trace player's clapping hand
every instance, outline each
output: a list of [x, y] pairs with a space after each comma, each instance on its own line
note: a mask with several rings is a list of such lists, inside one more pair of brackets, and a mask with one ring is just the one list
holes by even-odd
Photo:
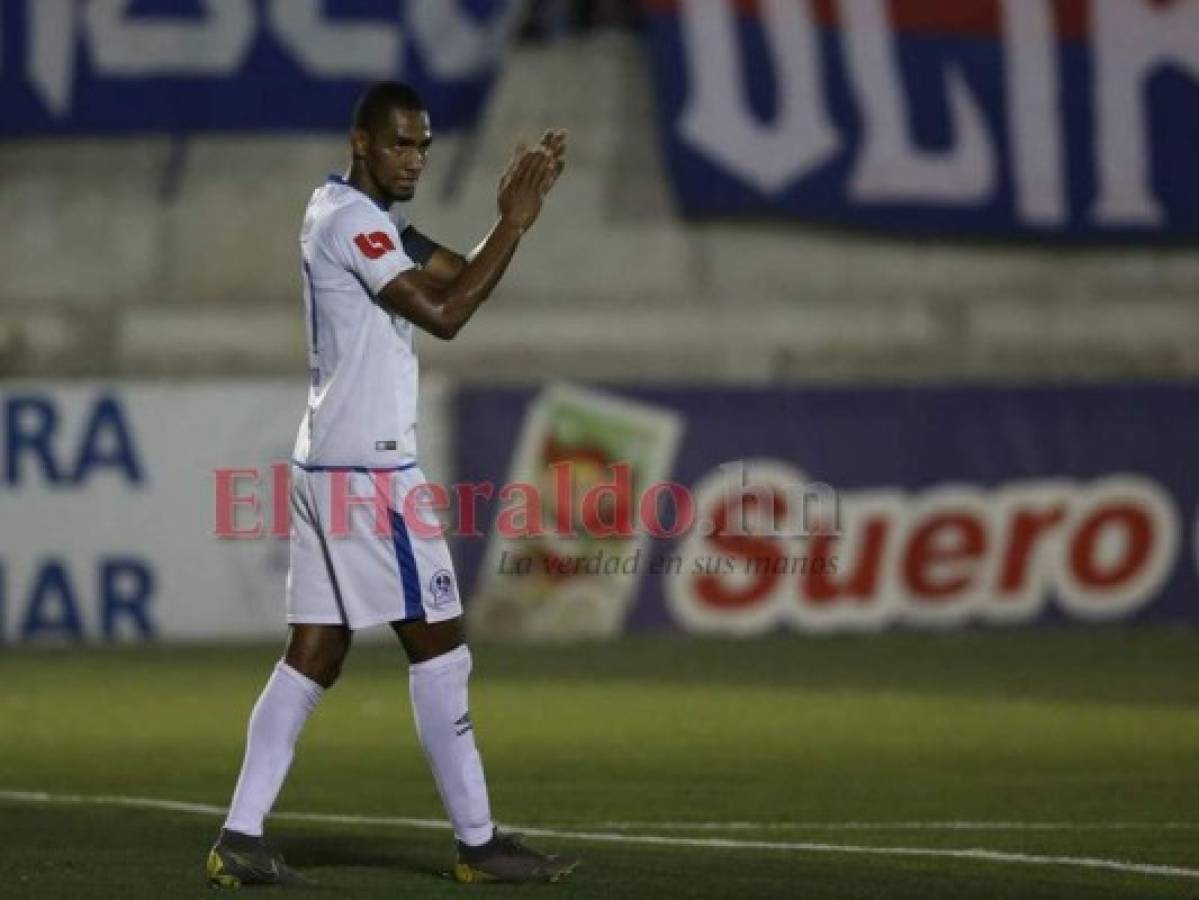
[[546, 131], [540, 144], [531, 149], [519, 143], [501, 180], [498, 199], [499, 212], [502, 218], [524, 230], [530, 227], [540, 214], [542, 202], [565, 167], [565, 132], [561, 130]]
[[552, 129], [545, 132], [542, 137], [540, 147], [545, 149], [550, 154], [554, 167], [554, 179], [549, 184], [547, 191], [562, 173], [565, 167], [566, 139], [566, 131], [562, 129]]

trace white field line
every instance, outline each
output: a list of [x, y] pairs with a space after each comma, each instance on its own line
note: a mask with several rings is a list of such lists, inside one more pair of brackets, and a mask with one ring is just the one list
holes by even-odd
[[[945, 858], [1022, 865], [1070, 867], [1192, 879], [1199, 879], [1199, 869], [1092, 857], [1048, 856], [974, 848], [960, 849], [866, 846], [812, 842], [788, 842], [654, 835], [638, 835], [609, 831], [586, 831], [577, 829], [513, 826], [528, 835], [593, 842], [742, 850], [763, 850], [884, 856]], [[0, 802], [39, 804], [103, 806], [148, 809], [208, 816], [224, 816], [226, 809], [220, 806], [163, 799], [127, 796], [58, 794], [24, 791], [0, 791]], [[314, 813], [272, 813], [272, 819], [279, 820], [446, 830], [449, 822], [435, 819]], [[961, 825], [983, 826], [987, 823], [907, 823], [911, 825]], [[871, 823], [840, 823], [855, 826], [867, 826]], [[892, 826], [888, 823], [878, 823], [881, 830]], [[1064, 827], [1068, 823], [1039, 823]], [[639, 823], [637, 827], [652, 827], [648, 823]], [[1188, 827], [1190, 823], [1166, 823]], [[998, 823], [1009, 827], [1020, 823]], [[728, 823], [748, 826], [754, 823]], [[1140, 827], [1147, 823], [1130, 823]]]
[[[1110, 822], [929, 820], [925, 821], [852, 821], [833, 822], [803, 821], [603, 821], [586, 826], [604, 830], [625, 831], [649, 830], [734, 832], [739, 831], [955, 831], [1062, 831], [1199, 830], [1199, 822], [1175, 821], [1171, 822], [1117, 821]], [[576, 827], [567, 823], [557, 827], [567, 828]]]

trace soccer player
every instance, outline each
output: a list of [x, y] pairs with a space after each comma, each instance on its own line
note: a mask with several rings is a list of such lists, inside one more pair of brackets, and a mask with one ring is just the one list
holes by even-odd
[[[407, 85], [387, 81], [367, 88], [355, 107], [350, 140], [352, 160], [346, 177], [332, 176], [311, 195], [300, 234], [311, 380], [308, 405], [295, 445], [290, 496], [292, 527], [286, 595], [289, 642], [251, 713], [243, 764], [227, 819], [207, 859], [208, 880], [220, 886], [287, 883], [300, 878], [263, 839], [263, 825], [285, 780], [303, 724], [338, 676], [355, 630], [389, 622], [410, 661], [410, 693], [418, 734], [458, 843], [454, 874], [458, 881], [557, 881], [569, 874], [578, 861], [537, 852], [493, 825], [485, 779], [468, 712], [468, 680], [473, 660], [464, 639], [461, 601], [445, 541], [404, 522], [404, 496], [424, 479], [416, 462], [417, 365], [414, 328], [451, 340], [492, 293], [565, 164], [565, 132], [548, 130], [536, 148], [518, 147], [498, 186], [498, 217], [482, 243], [465, 258], [431, 241], [402, 219], [393, 223], [388, 208], [413, 197], [432, 140], [428, 115], [419, 96]], [[389, 490], [382, 529], [370, 514], [346, 517], [346, 497], [373, 497], [384, 482]], [[336, 536], [338, 521], [349, 535]]]

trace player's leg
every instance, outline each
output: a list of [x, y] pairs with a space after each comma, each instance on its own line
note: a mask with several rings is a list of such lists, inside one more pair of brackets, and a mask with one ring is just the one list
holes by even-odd
[[461, 615], [442, 621], [415, 620], [392, 623], [410, 661], [410, 691], [418, 734], [458, 841], [458, 859], [454, 875], [460, 881], [558, 881], [577, 865], [577, 861], [543, 854], [522, 845], [519, 836], [497, 833], [492, 821], [485, 777], [469, 714], [468, 682], [472, 666], [471, 654], [465, 640]]
[[210, 881], [223, 886], [265, 883], [289, 883], [299, 878], [263, 839], [264, 820], [273, 806], [288, 773], [301, 730], [324, 693], [336, 681], [351, 643], [351, 632], [345, 626], [293, 624], [285, 656], [276, 665], [251, 714], [248, 727], [244, 760], [228, 815], [220, 835], [209, 855], [207, 868]]
[[[443, 802], [459, 842], [459, 863], [454, 872], [460, 880], [552, 880], [573, 865], [546, 868], [547, 857], [519, 847], [507, 836], [497, 836], [491, 817], [486, 782], [469, 715], [468, 684], [472, 662], [464, 637], [463, 610], [448, 548], [442, 537], [404, 521], [407, 493], [426, 481], [417, 468], [398, 474], [391, 485], [395, 490], [388, 517], [390, 527], [383, 541], [359, 543], [364, 552], [374, 549], [374, 559], [361, 558], [339, 581], [343, 588], [342, 598], [352, 625], [357, 614], [365, 624], [379, 621], [378, 614], [396, 610], [388, 618], [404, 647], [410, 661], [410, 693], [418, 734]], [[490, 868], [474, 867], [462, 861], [464, 856], [497, 860]]]
[[482, 765], [474, 740], [468, 710], [468, 681], [472, 661], [464, 639], [461, 617], [432, 623], [421, 620], [392, 623], [410, 661], [410, 694], [419, 738], [433, 772], [438, 789], [458, 839], [468, 844], [482, 844], [491, 838], [494, 829]]
[[322, 523], [328, 520], [328, 488], [322, 475], [293, 468], [289, 495], [291, 518], [286, 603], [290, 634], [285, 656], [276, 666], [251, 715], [243, 766], [225, 828], [249, 836], [261, 836], [264, 819], [274, 802], [286, 776], [301, 729], [324, 692], [335, 681], [351, 644], [351, 622], [346, 620], [331, 541], [326, 540]]
[[335, 682], [351, 643], [351, 632], [345, 626], [298, 624], [292, 626], [285, 656], [275, 667], [251, 714], [242, 769], [225, 824], [225, 829], [252, 836], [261, 836], [265, 817], [272, 807], [289, 770], [301, 730], [325, 691]]
[[229, 886], [296, 880], [293, 874], [263, 840], [263, 826], [286, 777], [301, 730], [327, 688], [335, 682], [350, 645], [351, 633], [345, 618], [330, 550], [322, 530], [321, 504], [326, 493], [310, 474], [293, 468], [290, 495], [292, 528], [286, 595], [287, 617], [292, 626], [284, 658], [276, 665], [250, 716], [243, 764], [226, 823], [208, 857], [208, 877], [213, 884]]
[[250, 716], [243, 765], [224, 828], [249, 836], [262, 836], [265, 817], [272, 807], [289, 770], [301, 730], [327, 688], [334, 683], [350, 646], [351, 632], [345, 626], [293, 624], [284, 659], [277, 663]]

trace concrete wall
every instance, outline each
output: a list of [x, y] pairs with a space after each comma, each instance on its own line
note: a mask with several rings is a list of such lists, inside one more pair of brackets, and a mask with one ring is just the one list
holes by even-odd
[[[558, 124], [572, 131], [571, 165], [537, 228], [527, 239], [500, 291], [454, 344], [423, 341], [425, 364], [457, 377], [520, 380], [551, 375], [602, 379], [725, 378], [734, 380], [1162, 376], [1199, 374], [1199, 256], [1191, 249], [1054, 248], [914, 242], [767, 223], [686, 224], [674, 216], [659, 153], [651, 85], [640, 47], [633, 36], [603, 32], [582, 41], [516, 51], [477, 142], [441, 139], [409, 216], [431, 235], [463, 250], [474, 244], [492, 221], [496, 180], [515, 139]], [[296, 135], [0, 143], [0, 371], [34, 374], [283, 374], [305, 367], [296, 235], [306, 196], [327, 172], [344, 168], [344, 137]]]

